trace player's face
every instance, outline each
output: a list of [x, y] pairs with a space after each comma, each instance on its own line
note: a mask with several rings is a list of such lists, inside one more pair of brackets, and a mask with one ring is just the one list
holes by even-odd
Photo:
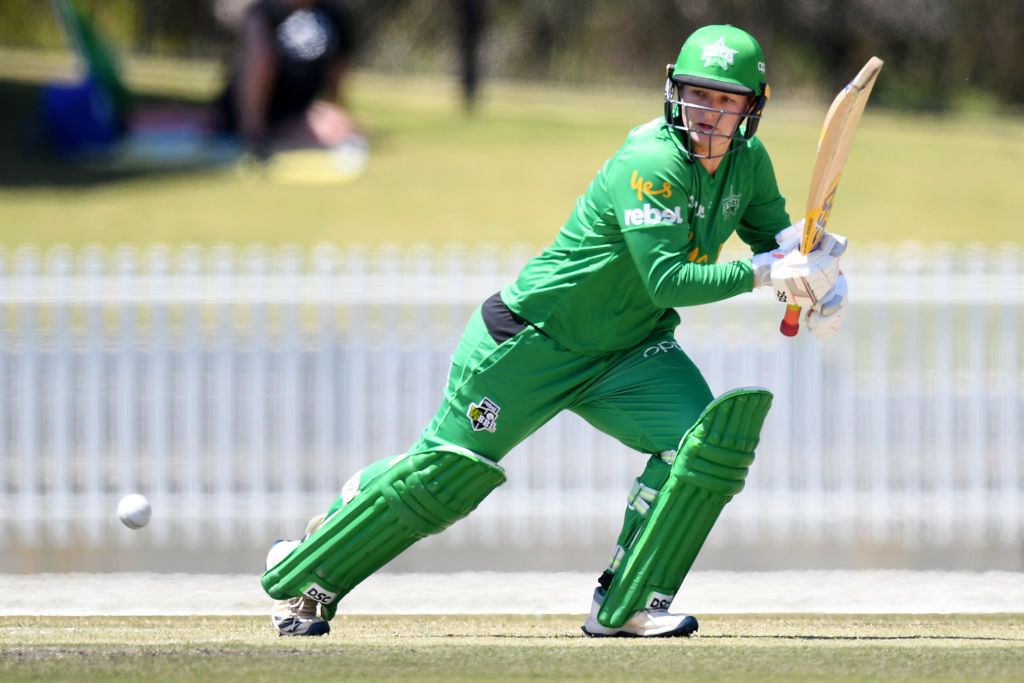
[[700, 154], [718, 155], [727, 150], [742, 119], [749, 111], [751, 104], [751, 97], [689, 85], [682, 85], [679, 97], [683, 104], [682, 114], [689, 133], [691, 142], [696, 152]]

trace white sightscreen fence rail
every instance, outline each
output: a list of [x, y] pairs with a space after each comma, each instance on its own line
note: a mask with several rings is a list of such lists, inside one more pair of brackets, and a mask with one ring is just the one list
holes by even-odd
[[[327, 507], [350, 474], [371, 461], [400, 453], [415, 439], [438, 405], [451, 353], [467, 317], [477, 304], [511, 279], [533, 251], [525, 248], [469, 247], [345, 248], [324, 245], [307, 250], [290, 247], [16, 248], [0, 255], [0, 545], [107, 546], [130, 542], [112, 513], [120, 495], [140, 490], [154, 503], [154, 523], [146, 530], [152, 544], [258, 545], [300, 529], [308, 516]], [[903, 545], [1019, 546], [1024, 537], [1022, 322], [1024, 271], [1018, 246], [853, 248], [843, 261], [853, 289], [844, 329], [824, 345], [804, 333], [791, 340], [777, 333], [781, 307], [760, 291], [711, 306], [684, 309], [678, 340], [705, 373], [715, 393], [750, 384], [769, 387], [776, 395], [745, 490], [726, 509], [711, 542], [775, 541], [812, 544], [826, 539]], [[627, 493], [646, 460], [567, 413], [557, 418], [503, 459], [509, 482], [437, 541], [454, 545], [591, 543], [611, 547]]]

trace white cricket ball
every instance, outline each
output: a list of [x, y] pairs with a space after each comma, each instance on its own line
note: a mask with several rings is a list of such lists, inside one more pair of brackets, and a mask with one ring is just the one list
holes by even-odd
[[150, 520], [151, 514], [151, 506], [147, 498], [140, 494], [135, 493], [124, 496], [117, 505], [117, 514], [120, 520], [123, 524], [131, 529], [138, 529], [147, 525]]

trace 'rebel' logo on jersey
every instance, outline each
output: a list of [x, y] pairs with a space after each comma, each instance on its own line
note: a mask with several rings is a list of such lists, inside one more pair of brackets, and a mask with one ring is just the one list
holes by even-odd
[[623, 222], [624, 226], [656, 225], [661, 224], [683, 224], [684, 220], [680, 206], [662, 209], [645, 202], [642, 208], [627, 209], [624, 211]]

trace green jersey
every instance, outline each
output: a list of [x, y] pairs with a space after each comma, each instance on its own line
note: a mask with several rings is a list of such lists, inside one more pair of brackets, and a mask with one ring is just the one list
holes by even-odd
[[718, 301], [753, 289], [752, 269], [749, 260], [717, 263], [723, 245], [734, 232], [757, 253], [777, 247], [773, 236], [790, 223], [768, 154], [756, 136], [725, 157], [713, 177], [685, 151], [677, 132], [658, 119], [631, 130], [623, 146], [602, 167], [549, 248], [527, 263], [516, 281], [502, 290], [501, 298], [511, 310], [566, 348], [587, 355], [602, 355], [631, 347], [645, 339], [665, 316], [677, 316], [672, 308]]

